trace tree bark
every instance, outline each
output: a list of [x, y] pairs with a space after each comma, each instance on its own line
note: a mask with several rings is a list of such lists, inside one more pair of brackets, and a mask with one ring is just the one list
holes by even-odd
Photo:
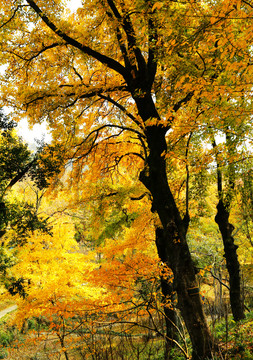
[[234, 229], [233, 225], [229, 223], [229, 212], [224, 203], [222, 199], [220, 199], [217, 208], [217, 214], [215, 220], [219, 227], [223, 242], [227, 269], [229, 274], [230, 296], [230, 301], [232, 313], [235, 321], [241, 320], [245, 318], [244, 307], [244, 303], [242, 293], [241, 284], [240, 269], [240, 265], [238, 260], [237, 251], [238, 246], [234, 244], [234, 239], [232, 235]]
[[[169, 356], [170, 351], [175, 345], [174, 340], [178, 341], [179, 336], [177, 331], [178, 325], [178, 317], [175, 308], [175, 300], [173, 281], [166, 276], [161, 275], [161, 288], [163, 297], [164, 305], [164, 309], [166, 329], [166, 336], [165, 357], [166, 360]], [[158, 254], [162, 262], [168, 266], [166, 255], [164, 252], [164, 243], [165, 239], [164, 236], [164, 232], [162, 228], [156, 227], [156, 243]]]
[[167, 181], [166, 162], [163, 153], [167, 148], [165, 136], [167, 129], [157, 126], [146, 126], [146, 134], [149, 151], [149, 155], [147, 161], [147, 166], [140, 174], [140, 180], [147, 188], [151, 192], [153, 199], [153, 210], [157, 211], [163, 227], [164, 235], [164, 239], [158, 251], [162, 251], [163, 255], [173, 272], [174, 278], [174, 288], [177, 293], [178, 305], [191, 339], [193, 351], [192, 356], [193, 360], [207, 359], [212, 358], [212, 352], [214, 343], [204, 315], [198, 287], [196, 279], [194, 266], [186, 239], [186, 235], [188, 223], [182, 219], [180, 215]]

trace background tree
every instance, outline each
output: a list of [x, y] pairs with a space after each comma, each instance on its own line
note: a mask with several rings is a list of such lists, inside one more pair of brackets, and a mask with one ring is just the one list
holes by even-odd
[[9, 270], [15, 263], [16, 259], [17, 249], [25, 244], [31, 233], [37, 230], [46, 233], [50, 232], [46, 219], [43, 219], [38, 215], [36, 206], [29, 202], [21, 200], [20, 194], [13, 196], [12, 190], [19, 183], [30, 176], [41, 188], [48, 185], [48, 179], [54, 175], [59, 171], [59, 161], [52, 165], [52, 151], [48, 148], [50, 155], [49, 159], [42, 147], [35, 155], [29, 150], [27, 145], [16, 135], [14, 130], [16, 123], [9, 119], [1, 110], [0, 115], [0, 124], [1, 128], [0, 141], [0, 220], [0, 234], [1, 238], [0, 257], [1, 281], [12, 295], [18, 293], [25, 297], [24, 285], [26, 282], [21, 273], [17, 279], [11, 275]]
[[[238, 247], [234, 242], [234, 238], [232, 234], [234, 230], [234, 226], [229, 222], [229, 218], [231, 209], [233, 194], [235, 190], [235, 167], [234, 163], [236, 160], [236, 150], [233, 138], [233, 134], [229, 133], [226, 133], [226, 144], [230, 157], [227, 172], [227, 184], [223, 185], [226, 181], [224, 178], [226, 176], [222, 170], [226, 166], [219, 161], [219, 153], [216, 157], [217, 165], [217, 188], [219, 200], [217, 207], [217, 213], [215, 217], [215, 220], [219, 227], [223, 239], [226, 262], [230, 280], [230, 300], [233, 316], [236, 321], [243, 319], [245, 317], [244, 312], [244, 305], [242, 295], [242, 287], [240, 273], [240, 265], [236, 251]], [[216, 146], [215, 140], [213, 144], [215, 148]]]

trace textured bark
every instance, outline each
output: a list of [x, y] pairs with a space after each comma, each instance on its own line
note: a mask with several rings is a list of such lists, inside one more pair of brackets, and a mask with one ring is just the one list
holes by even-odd
[[146, 128], [146, 135], [148, 144], [149, 152], [147, 163], [147, 168], [142, 171], [140, 175], [140, 179], [145, 186], [150, 190], [153, 198], [153, 210], [157, 211], [164, 231], [164, 239], [160, 245], [158, 251], [162, 251], [165, 260], [172, 270], [174, 277], [174, 287], [177, 294], [178, 302], [177, 307], [179, 308], [189, 333], [191, 340], [193, 349], [192, 360], [212, 358], [212, 350], [214, 343], [207, 324], [203, 310], [196, 279], [194, 266], [186, 240], [187, 227], [188, 223], [182, 219], [180, 215], [167, 181], [166, 164], [165, 160], [162, 154], [167, 148], [165, 137], [166, 131], [164, 128], [157, 126], [151, 126]]
[[[161, 275], [161, 287], [163, 298], [164, 303], [165, 301], [164, 309], [166, 328], [166, 334], [167, 338], [166, 340], [165, 359], [167, 359], [169, 355], [170, 351], [175, 345], [174, 340], [178, 341], [178, 337], [179, 338], [177, 329], [178, 325], [178, 317], [175, 308], [174, 304], [176, 299], [175, 299], [173, 282], [166, 276]], [[158, 254], [162, 262], [168, 266], [166, 255], [164, 251], [164, 241], [165, 241], [163, 229], [158, 227], [156, 230], [156, 243]], [[169, 302], [169, 306], [166, 305], [166, 302]]]
[[237, 250], [238, 246], [234, 244], [234, 239], [232, 233], [234, 229], [233, 225], [229, 223], [229, 212], [225, 206], [223, 201], [221, 199], [217, 206], [217, 214], [215, 220], [219, 227], [221, 233], [224, 246], [224, 256], [226, 259], [226, 264], [229, 275], [230, 295], [230, 301], [232, 313], [235, 321], [238, 321], [245, 318], [244, 305], [241, 286], [240, 267], [237, 254]]

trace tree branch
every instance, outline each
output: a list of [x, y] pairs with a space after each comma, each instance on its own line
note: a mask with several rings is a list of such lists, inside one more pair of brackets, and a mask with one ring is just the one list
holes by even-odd
[[252, 8], [253, 8], [253, 5], [251, 4], [247, 1], [246, 0], [242, 0], [242, 2]]
[[220, 278], [213, 274], [213, 273], [210, 269], [210, 273], [214, 279], [218, 280], [218, 282], [229, 290], [230, 290], [230, 287], [223, 282]]
[[[218, 197], [220, 201], [223, 201], [223, 194], [222, 177], [222, 173], [220, 164], [218, 159], [217, 152], [215, 152], [216, 167], [217, 177], [217, 185]], [[214, 137], [213, 136], [212, 144], [214, 151], [217, 146], [216, 142]]]
[[150, 17], [148, 20], [148, 42], [149, 46], [148, 55], [148, 65], [147, 63], [148, 71], [148, 77], [149, 77], [148, 81], [150, 88], [152, 87], [155, 77], [157, 69], [157, 62], [155, 57], [157, 42], [158, 38], [156, 29], [154, 23], [153, 19]]
[[[127, 37], [128, 46], [129, 52], [133, 51], [134, 54], [137, 61], [138, 66], [139, 70], [144, 71], [146, 70], [146, 63], [144, 58], [141, 52], [136, 43], [136, 37], [135, 33], [129, 14], [124, 14], [124, 16], [121, 16], [118, 10], [115, 5], [113, 0], [107, 0], [107, 2], [111, 9], [114, 15], [121, 25]], [[128, 58], [130, 62], [131, 63], [131, 54]], [[134, 64], [130, 64], [133, 66]]]
[[51, 49], [60, 45], [58, 42], [56, 42], [50, 45], [46, 46], [45, 46], [35, 54], [29, 58], [24, 58], [22, 59], [26, 61], [29, 62], [35, 58], [37, 57], [44, 52], [49, 49]]
[[9, 183], [4, 191], [5, 194], [9, 189], [10, 189], [19, 181], [23, 178], [35, 163], [37, 160], [36, 156], [31, 162], [20, 171], [18, 173]]
[[106, 95], [99, 94], [99, 97], [105, 100], [106, 100], [111, 103], [117, 107], [132, 120], [136, 123], [136, 124], [141, 125], [133, 115], [127, 111], [127, 110], [124, 106], [120, 104], [109, 96], [104, 96]]
[[106, 124], [90, 132], [87, 136], [80, 144], [76, 145], [76, 147], [78, 147], [82, 145], [84, 143], [90, 138], [92, 134], [97, 134], [102, 130], [108, 127], [111, 128], [115, 128], [120, 129], [124, 131], [130, 131], [135, 133], [136, 135], [137, 133], [138, 138], [144, 138], [146, 137], [137, 130], [127, 127], [118, 125], [110, 124]]
[[175, 112], [179, 110], [183, 104], [185, 104], [189, 102], [193, 96], [194, 95], [194, 91], [189, 92], [183, 99], [182, 99], [177, 102], [173, 107], [173, 109]]
[[189, 183], [190, 177], [188, 161], [188, 156], [190, 143], [192, 135], [192, 132], [190, 132], [187, 142], [185, 155], [186, 161], [186, 212], [184, 217], [184, 221], [186, 229], [188, 228], [190, 219], [189, 212]]
[[7, 25], [15, 16], [17, 12], [20, 8], [26, 7], [29, 5], [18, 5], [14, 11], [11, 17], [0, 26], [0, 29]]
[[[102, 130], [109, 127], [110, 128], [116, 128], [121, 130], [119, 133], [108, 136], [105, 140], [104, 138], [103, 141], [108, 140], [112, 138], [117, 137], [121, 135], [123, 131], [130, 131], [135, 133], [142, 144], [142, 143], [141, 139], [145, 136], [142, 134], [137, 130], [130, 128], [118, 125], [108, 124], [106, 124], [92, 131], [86, 136], [84, 140], [83, 140], [78, 144], [73, 147], [77, 148], [72, 158], [80, 159], [83, 158], [91, 153], [91, 151], [98, 147], [99, 143], [96, 143], [97, 138], [98, 140], [99, 132]], [[84, 154], [78, 156], [78, 148], [79, 148], [89, 140], [94, 133], [94, 138], [92, 139], [88, 149]], [[145, 159], [141, 154], [137, 153], [130, 153], [139, 157], [144, 161], [146, 160]]]
[[[101, 96], [103, 92], [108, 92], [123, 91], [127, 89], [126, 85], [121, 85], [113, 87], [107, 87], [109, 88], [104, 87], [95, 89], [91, 87], [91, 89], [84, 84], [80, 84], [78, 87], [83, 86], [88, 90], [75, 99], [75, 102], [79, 99], [91, 98], [95, 96]], [[24, 105], [28, 106], [33, 103], [43, 99], [57, 96], [54, 91], [54, 93], [43, 94], [32, 99], [26, 102]], [[75, 85], [69, 84], [63, 84], [58, 86], [60, 87], [58, 88], [70, 88], [72, 89], [76, 87]], [[67, 93], [67, 91], [64, 95], [60, 95], [60, 97], [71, 97], [76, 95], [76, 93], [72, 91]]]
[[[131, 69], [131, 66], [126, 47], [123, 42], [124, 42], [122, 36], [121, 32], [118, 26], [116, 28], [116, 34], [118, 42], [122, 55], [123, 56], [126, 68]], [[114, 20], [113, 15], [113, 14], [108, 11], [107, 10], [107, 14], [110, 19]]]
[[124, 66], [115, 60], [94, 50], [88, 46], [81, 44], [80, 42], [69, 36], [55, 25], [48, 17], [38, 6], [33, 0], [26, 0], [31, 7], [44, 22], [53, 32], [69, 44], [78, 49], [82, 52], [88, 55], [97, 60], [101, 63], [107, 66], [111, 69], [122, 75], [125, 80], [129, 78], [129, 75]]
[[134, 200], [139, 200], [143, 199], [146, 195], [149, 196], [149, 193], [146, 192], [144, 193], [139, 196], [133, 197], [135, 196], [130, 197], [130, 200], [136, 201]]

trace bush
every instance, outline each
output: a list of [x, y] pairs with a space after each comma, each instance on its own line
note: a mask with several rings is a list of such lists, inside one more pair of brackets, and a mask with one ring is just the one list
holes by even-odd
[[2, 349], [0, 349], [0, 359], [4, 359], [8, 357], [8, 354], [6, 350]]
[[14, 332], [12, 330], [6, 329], [5, 331], [1, 331], [0, 334], [0, 345], [3, 347], [7, 347], [11, 344], [14, 339]]
[[253, 360], [253, 346], [252, 341], [253, 335], [252, 331], [253, 327], [253, 312], [247, 314], [246, 319], [238, 322], [235, 322], [231, 317], [226, 323], [225, 319], [216, 326], [216, 335], [219, 339], [219, 341], [222, 345], [223, 351], [229, 358], [236, 359]]

